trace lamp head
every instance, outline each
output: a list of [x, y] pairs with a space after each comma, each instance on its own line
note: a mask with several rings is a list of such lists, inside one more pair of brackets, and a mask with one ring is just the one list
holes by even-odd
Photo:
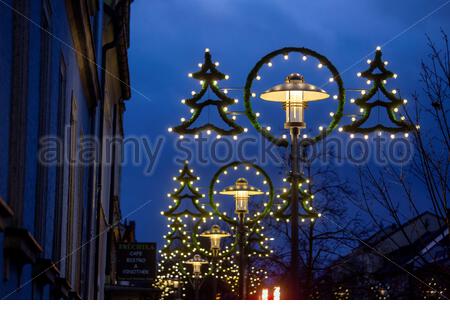
[[185, 262], [187, 264], [191, 264], [193, 267], [193, 271], [194, 277], [200, 277], [201, 273], [201, 266], [208, 263], [208, 261], [202, 258], [201, 257], [199, 254], [195, 254], [193, 257]]
[[316, 86], [304, 82], [304, 77], [298, 73], [293, 73], [287, 76], [284, 83], [274, 86], [260, 95], [261, 99], [268, 101], [279, 102], [283, 103], [286, 115], [285, 126], [286, 129], [297, 128], [301, 129], [306, 127], [306, 124], [304, 120], [304, 110], [306, 109], [308, 101], [316, 101], [328, 98], [329, 94], [324, 90]]
[[220, 194], [229, 195], [234, 196], [236, 201], [235, 208], [235, 212], [241, 216], [248, 212], [248, 200], [250, 196], [264, 194], [261, 190], [255, 187], [249, 185], [245, 178], [239, 178], [234, 185], [228, 187], [221, 191]]
[[329, 97], [329, 94], [324, 90], [314, 85], [310, 84], [304, 82], [304, 78], [301, 74], [297, 73], [292, 73], [285, 78], [285, 82], [281, 84], [276, 85], [272, 87], [260, 95], [261, 99], [268, 101], [285, 103], [294, 98], [303, 102], [316, 101], [325, 99]]
[[210, 230], [205, 231], [200, 234], [200, 236], [210, 238], [211, 244], [211, 249], [213, 253], [213, 255], [217, 255], [220, 249], [221, 238], [224, 238], [230, 236], [230, 233], [229, 233], [225, 231], [221, 230], [219, 225], [213, 225]]

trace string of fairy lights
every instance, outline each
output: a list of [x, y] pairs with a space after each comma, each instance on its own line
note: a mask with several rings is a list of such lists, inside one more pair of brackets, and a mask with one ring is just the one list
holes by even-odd
[[[226, 283], [231, 291], [236, 293], [239, 278], [236, 257], [239, 253], [236, 246], [236, 241], [227, 245], [218, 253], [214, 261], [212, 252], [202, 246], [198, 238], [201, 233], [202, 227], [206, 227], [208, 222], [215, 219], [220, 221], [231, 222], [230, 227], [231, 232], [236, 232], [236, 219], [227, 216], [227, 212], [218, 211], [219, 202], [214, 202], [214, 210], [209, 211], [205, 208], [209, 205], [205, 202], [206, 195], [200, 192], [200, 188], [194, 185], [199, 179], [186, 161], [178, 176], [173, 177], [173, 181], [178, 183], [179, 187], [174, 188], [172, 193], [166, 194], [172, 201], [166, 211], [161, 211], [161, 215], [165, 216], [169, 222], [167, 234], [163, 236], [165, 242], [160, 252], [160, 259], [157, 278], [155, 284], [161, 291], [161, 295], [163, 299], [173, 296], [177, 290], [181, 290], [181, 297], [186, 297], [191, 275], [184, 262], [197, 253], [199, 253], [210, 260], [205, 274], [201, 278], [211, 277], [219, 279]], [[267, 212], [255, 212], [255, 218], [246, 220], [247, 229], [246, 236], [248, 245], [246, 251], [247, 257], [267, 257], [271, 252], [267, 242], [274, 239], [264, 235], [261, 220]], [[250, 294], [256, 294], [264, 279], [268, 276], [265, 271], [252, 267], [249, 271], [249, 280]], [[262, 177], [261, 185], [272, 184], [267, 182], [267, 173], [260, 174], [262, 169], [255, 170], [255, 177]], [[240, 166], [247, 173], [250, 169], [250, 164], [233, 163], [231, 166], [236, 172]], [[228, 176], [228, 167], [220, 169], [217, 176]], [[268, 191], [264, 194], [270, 198], [266, 205], [270, 203], [272, 198], [272, 191]], [[181, 206], [186, 201], [192, 209]], [[214, 183], [220, 183], [218, 177]], [[176, 279], [177, 288], [173, 288]], [[211, 192], [212, 196], [218, 192]], [[214, 214], [215, 210], [220, 214]]]
[[[389, 79], [397, 79], [398, 74], [387, 70], [388, 61], [383, 61], [381, 47], [377, 46], [375, 52], [374, 60], [368, 59], [369, 69], [357, 73], [357, 77], [366, 79], [365, 84], [373, 87], [353, 90], [359, 92], [360, 96], [354, 96], [349, 101], [350, 105], [355, 105], [359, 108], [359, 112], [347, 115], [351, 120], [351, 124], [338, 126], [344, 114], [344, 107], [346, 94], [341, 77], [334, 65], [325, 57], [316, 52], [306, 48], [285, 48], [272, 52], [261, 59], [249, 74], [244, 91], [244, 102], [247, 116], [257, 131], [277, 145], [287, 147], [287, 135], [275, 136], [270, 125], [260, 125], [259, 120], [262, 112], [254, 112], [250, 98], [257, 98], [258, 94], [252, 90], [253, 80], [259, 81], [262, 79], [261, 70], [264, 65], [273, 70], [274, 63], [273, 59], [279, 55], [283, 56], [283, 61], [288, 61], [293, 53], [300, 53], [299, 61], [306, 62], [314, 58], [317, 62], [317, 70], [328, 69], [330, 74], [327, 82], [337, 85], [336, 94], [331, 95], [338, 103], [337, 110], [328, 113], [332, 120], [328, 126], [322, 125], [317, 126], [319, 133], [313, 137], [305, 133], [301, 137], [312, 142], [318, 142], [336, 129], [340, 132], [348, 133], [350, 138], [354, 138], [357, 134], [361, 134], [365, 140], [369, 139], [369, 134], [375, 132], [378, 136], [385, 132], [389, 132], [391, 140], [397, 137], [400, 132], [407, 139], [410, 131], [421, 129], [419, 124], [414, 125], [409, 122], [406, 115], [401, 113], [402, 108], [408, 103], [407, 99], [400, 98], [398, 89], [389, 90], [386, 86]], [[248, 128], [241, 127], [236, 121], [236, 112], [231, 112], [231, 107], [239, 103], [239, 99], [227, 97], [228, 89], [221, 89], [218, 81], [231, 79], [230, 77], [218, 71], [219, 62], [212, 62], [211, 54], [209, 49], [205, 49], [205, 59], [203, 63], [199, 63], [200, 71], [187, 74], [191, 78], [197, 79], [201, 87], [200, 92], [192, 91], [192, 99], [181, 99], [182, 103], [190, 108], [191, 117], [188, 119], [184, 117], [180, 119], [181, 125], [169, 128], [168, 131], [177, 133], [179, 138], [183, 139], [186, 135], [193, 135], [195, 139], [199, 138], [202, 132], [209, 136], [216, 131], [215, 139], [220, 139], [226, 136], [231, 136], [234, 141], [243, 133], [248, 133]], [[221, 118], [229, 129], [221, 129], [211, 122], [194, 128], [193, 124], [198, 120], [203, 109], [209, 106], [215, 106]], [[375, 107], [382, 107], [386, 109], [391, 126], [378, 125], [370, 127], [363, 127]], [[218, 99], [210, 99], [200, 102], [205, 95], [210, 88]], [[377, 99], [370, 101], [379, 94], [383, 95], [387, 100]]]
[[[167, 298], [175, 293], [174, 278], [184, 297], [189, 283], [190, 272], [184, 262], [195, 254], [199, 254], [210, 261], [205, 268], [206, 272], [202, 277], [214, 277], [227, 283], [230, 289], [235, 292], [238, 285], [239, 275], [236, 263], [237, 241], [228, 241], [216, 255], [202, 245], [199, 236], [209, 223], [216, 221], [227, 225], [231, 234], [236, 234], [238, 222], [236, 215], [228, 213], [220, 208], [220, 204], [216, 199], [218, 188], [232, 171], [242, 170], [246, 172], [253, 170], [256, 178], [262, 178], [261, 184], [268, 187], [264, 194], [269, 200], [263, 202], [263, 210], [253, 212], [245, 217], [246, 237], [249, 243], [248, 257], [263, 258], [269, 256], [271, 252], [268, 242], [275, 240], [265, 234], [262, 219], [267, 216], [274, 219], [289, 222], [289, 211], [292, 199], [292, 185], [290, 177], [284, 178], [281, 190], [275, 197], [272, 181], [262, 168], [250, 163], [232, 163], [219, 169], [210, 182], [208, 196], [195, 185], [200, 179], [186, 161], [173, 180], [180, 185], [167, 195], [172, 202], [162, 214], [168, 221], [168, 232], [164, 237], [165, 243], [160, 251], [160, 260], [156, 284], [162, 291], [162, 298]], [[309, 144], [318, 142], [334, 131], [349, 134], [350, 139], [360, 134], [367, 140], [372, 132], [380, 135], [387, 131], [392, 139], [399, 137], [398, 132], [407, 138], [410, 131], [421, 127], [407, 122], [406, 115], [401, 112], [408, 100], [399, 98], [398, 89], [387, 90], [388, 79], [397, 79], [397, 75], [387, 69], [388, 62], [382, 60], [381, 47], [376, 47], [374, 60], [367, 60], [369, 68], [361, 72], [357, 72], [357, 76], [365, 79], [370, 88], [354, 90], [361, 95], [350, 98], [349, 103], [359, 108], [359, 113], [347, 115], [343, 113], [346, 100], [346, 92], [340, 74], [332, 63], [324, 56], [307, 48], [288, 47], [271, 52], [258, 61], [248, 75], [244, 89], [245, 114], [255, 129], [276, 146], [285, 147], [289, 146], [287, 134], [275, 135], [271, 126], [260, 124], [261, 112], [254, 112], [252, 102], [258, 95], [253, 88], [254, 81], [261, 81], [263, 68], [273, 69], [275, 59], [280, 55], [283, 61], [295, 60], [304, 63], [314, 61], [318, 70], [328, 70], [327, 83], [336, 85], [331, 101], [337, 101], [337, 109], [329, 114], [331, 120], [328, 125], [319, 125], [317, 135], [302, 134], [302, 139], [308, 139]], [[203, 62], [198, 64], [199, 71], [187, 74], [189, 78], [197, 80], [201, 90], [191, 92], [191, 97], [182, 99], [181, 103], [189, 108], [189, 117], [182, 117], [179, 125], [168, 128], [169, 132], [177, 134], [179, 139], [184, 139], [188, 134], [198, 140], [204, 132], [208, 138], [214, 134], [216, 139], [230, 138], [236, 141], [249, 130], [236, 122], [237, 118], [242, 113], [234, 109], [240, 100], [228, 96], [230, 90], [221, 88], [219, 83], [224, 80], [229, 80], [230, 76], [218, 70], [220, 62], [213, 62], [210, 50], [205, 49]], [[311, 181], [302, 176], [298, 181], [298, 197], [301, 210], [301, 222], [314, 222], [322, 215], [313, 207], [314, 195], [311, 191]], [[387, 111], [390, 127], [379, 124], [369, 127], [363, 127], [371, 118], [374, 107], [382, 107]], [[255, 294], [267, 275], [266, 271], [251, 267], [249, 271], [250, 294]], [[196, 124], [205, 108], [212, 108], [216, 110], [221, 120], [226, 127], [222, 128], [211, 122], [201, 125]], [[351, 124], [338, 126], [345, 115], [351, 118]], [[181, 210], [184, 201], [189, 202], [190, 208]], [[342, 297], [348, 296], [344, 289]], [[381, 94], [386, 100], [379, 99]]]

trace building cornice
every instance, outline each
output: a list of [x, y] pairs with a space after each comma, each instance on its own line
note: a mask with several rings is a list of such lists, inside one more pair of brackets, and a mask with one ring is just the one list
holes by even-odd
[[89, 9], [86, 4], [86, 1], [81, 1], [65, 0], [67, 10], [68, 20], [71, 32], [77, 60], [84, 90], [86, 94], [88, 102], [91, 107], [95, 107], [99, 98], [100, 86], [98, 77], [96, 59], [94, 42], [89, 16], [90, 18]]

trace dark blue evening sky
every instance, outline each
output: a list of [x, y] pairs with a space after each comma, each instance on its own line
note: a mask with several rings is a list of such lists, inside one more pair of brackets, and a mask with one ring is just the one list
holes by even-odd
[[[440, 28], [450, 31], [450, 1], [436, 0], [388, 0], [366, 1], [322, 0], [315, 1], [285, 0], [135, 0], [132, 5], [131, 26], [131, 47], [129, 53], [132, 91], [132, 99], [128, 102], [125, 117], [125, 135], [130, 136], [148, 136], [153, 143], [159, 135], [167, 138], [151, 174], [145, 174], [146, 163], [139, 165], [125, 164], [122, 175], [122, 213], [124, 217], [150, 199], [152, 202], [128, 218], [137, 221], [137, 236], [139, 241], [155, 241], [161, 244], [167, 221], [158, 213], [167, 207], [168, 199], [165, 194], [175, 187], [171, 178], [180, 168], [173, 160], [175, 135], [168, 134], [167, 128], [179, 123], [180, 117], [189, 117], [186, 107], [180, 104], [180, 100], [189, 96], [192, 90], [198, 90], [198, 83], [187, 77], [188, 72], [197, 71], [197, 64], [202, 61], [204, 48], [210, 48], [214, 59], [220, 61], [220, 70], [232, 76], [225, 86], [243, 87], [247, 74], [256, 62], [266, 53], [285, 46], [305, 46], [326, 55], [340, 71], [346, 87], [362, 86], [354, 74], [367, 67], [365, 60], [372, 57], [371, 53], [377, 45], [382, 45], [384, 57], [390, 62], [389, 67], [400, 75], [395, 84], [406, 98], [418, 85], [420, 60], [427, 56], [426, 33], [438, 41]], [[286, 70], [275, 69], [273, 76], [267, 76], [262, 80], [261, 88], [270, 86], [281, 80]], [[204, 167], [200, 171], [208, 179], [218, 168]], [[238, 92], [232, 96], [238, 98], [241, 107], [242, 95]], [[251, 130], [250, 124], [243, 118], [242, 123]], [[282, 61], [274, 63], [274, 68], [280, 65]], [[281, 112], [276, 108], [269, 112]], [[321, 79], [328, 79], [325, 73]], [[315, 82], [323, 80], [313, 78]]]

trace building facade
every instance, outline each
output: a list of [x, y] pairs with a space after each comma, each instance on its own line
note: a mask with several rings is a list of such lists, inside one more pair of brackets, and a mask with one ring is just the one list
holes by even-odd
[[395, 224], [387, 227], [368, 238], [350, 253], [337, 260], [325, 270], [322, 276], [318, 281], [319, 285], [316, 289], [316, 298], [327, 299], [441, 299], [448, 295], [450, 288], [450, 263], [448, 227], [444, 220], [438, 216], [429, 212], [425, 212], [399, 225]]
[[120, 209], [119, 194], [122, 126], [126, 100], [130, 99], [128, 59], [130, 0], [6, 0], [0, 4], [0, 157], [0, 299], [103, 299], [108, 269], [108, 236]]

